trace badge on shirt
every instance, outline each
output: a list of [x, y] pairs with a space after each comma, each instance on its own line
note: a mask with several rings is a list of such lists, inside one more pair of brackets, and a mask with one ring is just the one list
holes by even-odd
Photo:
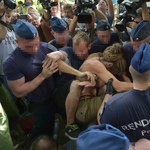
[[51, 44], [49, 42], [48, 44], [48, 48], [52, 50], [53, 51], [57, 51], [57, 48]]

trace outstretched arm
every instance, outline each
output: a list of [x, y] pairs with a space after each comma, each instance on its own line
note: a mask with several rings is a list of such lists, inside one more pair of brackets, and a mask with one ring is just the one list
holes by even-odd
[[107, 0], [108, 8], [108, 13], [111, 18], [114, 16], [114, 11], [113, 4], [112, 0]]
[[63, 72], [64, 73], [70, 74], [78, 77], [87, 77], [87, 80], [90, 80], [92, 85], [94, 86], [95, 84], [95, 78], [96, 76], [87, 71], [83, 72], [80, 71], [75, 69], [68, 64], [68, 62], [70, 62], [67, 56], [68, 56], [67, 53], [61, 50], [59, 51], [54, 52], [47, 54], [47, 55], [44, 61], [43, 67], [49, 66], [52, 63], [53, 64], [57, 62], [58, 67], [59, 71]]
[[[83, 66], [82, 64], [82, 70], [84, 66], [84, 69], [88, 69], [91, 73], [95, 74], [102, 80], [106, 83], [107, 83], [110, 78], [113, 78], [113, 80], [112, 84], [114, 88], [117, 92], [122, 92], [127, 91], [132, 89], [133, 85], [132, 83], [126, 82], [122, 82], [116, 79], [114, 75], [109, 72], [102, 63], [97, 60], [93, 58], [94, 59], [90, 59], [84, 62]], [[82, 84], [83, 83], [79, 84], [82, 85]]]
[[103, 13], [99, 10], [96, 8], [94, 11], [97, 16], [100, 20], [104, 19], [105, 21], [107, 19]]
[[142, 14], [143, 20], [147, 20], [150, 21], [150, 18], [147, 6], [146, 2], [145, 1], [142, 5]]

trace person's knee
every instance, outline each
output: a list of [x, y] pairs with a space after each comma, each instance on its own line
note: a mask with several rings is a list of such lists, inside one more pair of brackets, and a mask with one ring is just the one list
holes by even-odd
[[75, 80], [71, 83], [70, 89], [70, 93], [73, 92], [75, 92], [80, 93], [82, 89], [82, 87], [77, 84], [81, 81]]

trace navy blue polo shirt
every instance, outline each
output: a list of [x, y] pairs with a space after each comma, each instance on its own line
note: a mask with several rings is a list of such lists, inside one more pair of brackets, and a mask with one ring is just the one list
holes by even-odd
[[[10, 81], [21, 79], [23, 77], [25, 77], [25, 82], [27, 82], [31, 81], [39, 75], [42, 71], [43, 59], [44, 61], [47, 54], [52, 52], [52, 50], [48, 48], [48, 44], [44, 42], [40, 42], [40, 44], [37, 53], [32, 55], [33, 54], [29, 54], [23, 51], [18, 47], [13, 51], [10, 53], [8, 57], [4, 60], [3, 65], [3, 70], [7, 78], [7, 80], [11, 80]], [[37, 88], [25, 96], [33, 103], [40, 103], [46, 100], [52, 95], [54, 88], [54, 82], [53, 75], [43, 81]]]
[[129, 138], [130, 142], [135, 142], [142, 138], [145, 138], [150, 140], [150, 87], [146, 90], [137, 90], [133, 89], [127, 92], [117, 94], [111, 97], [105, 105], [100, 116], [100, 120], [101, 124], [105, 124], [103, 123], [109, 124], [119, 129]]
[[[55, 39], [49, 42], [49, 43], [54, 46], [58, 49], [63, 47], [63, 46], [57, 43]], [[67, 46], [72, 47], [72, 37], [70, 35], [69, 38]]]
[[91, 45], [91, 49], [89, 51], [89, 55], [93, 53], [102, 52], [102, 54], [104, 50], [109, 46], [113, 45], [115, 43], [120, 43], [119, 37], [118, 37], [117, 33], [116, 33], [112, 31], [110, 34], [112, 34], [110, 36], [110, 40], [108, 44], [103, 44], [98, 37], [97, 41], [96, 39]]
[[[64, 47], [58, 50], [61, 50], [67, 53], [69, 61], [70, 61], [72, 67], [78, 70], [85, 60], [79, 60], [75, 54], [74, 55], [73, 48], [71, 47]], [[74, 79], [77, 77], [69, 74], [63, 73], [62, 73], [60, 77], [59, 76], [56, 84], [57, 86], [68, 81], [72, 79]]]

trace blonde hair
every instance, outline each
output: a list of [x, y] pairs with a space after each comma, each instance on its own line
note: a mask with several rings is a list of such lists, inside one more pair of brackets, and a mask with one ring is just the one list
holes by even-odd
[[115, 71], [116, 71], [120, 74], [123, 74], [121, 73], [125, 72], [126, 66], [126, 62], [123, 56], [123, 46], [121, 44], [117, 43], [115, 44], [113, 44], [113, 45], [106, 48], [103, 53], [103, 60], [110, 62], [114, 63], [112, 64], [114, 65], [110, 68]]
[[27, 13], [30, 12], [35, 12], [39, 14], [38, 10], [37, 10], [35, 5], [31, 5], [33, 6], [29, 6], [27, 9]]
[[82, 31], [78, 31], [78, 33], [73, 37], [73, 41], [76, 45], [80, 45], [79, 44], [81, 41], [82, 40], [86, 43], [87, 47], [88, 47], [90, 43], [90, 39], [88, 35], [84, 32]]

